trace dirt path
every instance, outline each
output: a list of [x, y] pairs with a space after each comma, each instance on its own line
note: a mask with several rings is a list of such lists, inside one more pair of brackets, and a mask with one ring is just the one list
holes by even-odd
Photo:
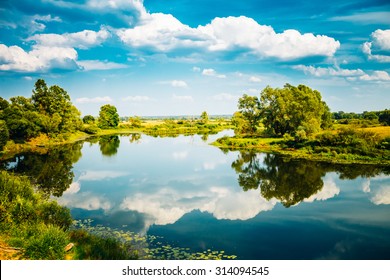
[[11, 247], [7, 244], [0, 240], [0, 260], [19, 260], [20, 258], [20, 250], [17, 250]]

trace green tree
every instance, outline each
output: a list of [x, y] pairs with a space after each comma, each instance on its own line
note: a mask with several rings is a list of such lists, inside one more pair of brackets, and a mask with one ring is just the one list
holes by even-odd
[[9, 139], [9, 132], [5, 121], [1, 120], [0, 121], [0, 152], [6, 144]]
[[50, 133], [56, 133], [73, 132], [81, 127], [80, 114], [76, 107], [73, 106], [70, 100], [70, 97], [64, 89], [56, 85], [48, 87], [43, 79], [38, 79], [35, 84], [35, 88], [31, 99], [36, 111], [41, 115], [43, 132]]
[[95, 118], [91, 115], [87, 115], [83, 117], [83, 123], [86, 124], [93, 124], [95, 122]]
[[206, 111], [203, 111], [200, 117], [200, 120], [202, 124], [207, 124], [209, 120], [209, 117]]
[[20, 96], [10, 98], [11, 104], [2, 111], [3, 119], [6, 121], [10, 136], [11, 139], [16, 140], [25, 140], [36, 136], [40, 133], [42, 124], [42, 119], [40, 115], [36, 112], [30, 98], [27, 98]]
[[380, 112], [379, 117], [379, 122], [380, 122], [386, 125], [390, 125], [390, 110], [386, 110], [388, 109], [385, 110]]
[[328, 107], [321, 97], [321, 93], [304, 85], [300, 85], [297, 87], [287, 84], [282, 88], [283, 89], [267, 87], [261, 92], [260, 101], [260, 105], [261, 115], [263, 119], [263, 123], [268, 132], [275, 135], [282, 136], [287, 133], [300, 139], [304, 139], [319, 131], [323, 128], [328, 127], [331, 123], [331, 115]]
[[119, 122], [119, 115], [118, 115], [116, 107], [112, 105], [106, 104], [107, 105], [103, 105], [100, 109], [99, 115], [98, 124], [99, 127], [104, 129], [111, 128], [115, 128], [118, 126]]
[[261, 114], [259, 107], [260, 103], [258, 98], [254, 96], [249, 96], [245, 94], [239, 99], [238, 104], [238, 108], [243, 118], [247, 123], [245, 126], [242, 126], [243, 130], [242, 133], [252, 134], [256, 133], [257, 129], [257, 127], [261, 118]]

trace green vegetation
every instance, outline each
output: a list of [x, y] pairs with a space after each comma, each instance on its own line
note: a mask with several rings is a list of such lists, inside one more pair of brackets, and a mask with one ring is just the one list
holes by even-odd
[[118, 115], [116, 107], [112, 105], [106, 104], [107, 105], [103, 105], [100, 109], [98, 121], [98, 126], [103, 129], [111, 128], [115, 128], [118, 127], [119, 121], [119, 115]]
[[[233, 115], [232, 122], [235, 132], [235, 137], [222, 137], [212, 144], [224, 149], [253, 149], [259, 151], [271, 152], [285, 154], [293, 157], [314, 159], [323, 161], [342, 162], [347, 163], [368, 161], [372, 163], [389, 165], [390, 155], [389, 149], [390, 127], [374, 127], [380, 125], [379, 121], [387, 125], [389, 111], [371, 112], [365, 112], [361, 114], [346, 114], [342, 112], [331, 114], [327, 105], [321, 98], [321, 94], [317, 91], [303, 85], [296, 87], [286, 84], [282, 89], [267, 87], [262, 91], [259, 98], [246, 95], [239, 99], [238, 106], [239, 111]], [[349, 127], [345, 124], [354, 124]], [[332, 121], [332, 116], [337, 118]]]

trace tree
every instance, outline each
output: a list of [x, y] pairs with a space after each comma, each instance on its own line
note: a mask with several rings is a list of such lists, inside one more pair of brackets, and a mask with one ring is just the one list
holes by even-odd
[[130, 124], [130, 126], [138, 128], [142, 126], [142, 122], [140, 118], [141, 117], [135, 116], [134, 117], [130, 117], [128, 121]]
[[242, 127], [244, 128], [242, 132], [243, 133], [252, 134], [256, 133], [257, 129], [257, 127], [261, 118], [261, 116], [259, 108], [260, 103], [258, 98], [254, 96], [249, 96], [245, 94], [239, 99], [238, 104], [238, 108], [243, 118], [247, 123], [248, 124]]
[[386, 125], [390, 125], [390, 110], [386, 110], [388, 109], [385, 110], [381, 112], [380, 111], [379, 117], [379, 121], [384, 124]]
[[87, 115], [83, 117], [83, 123], [86, 124], [93, 124], [95, 122], [95, 118], [91, 115]]
[[116, 107], [112, 105], [106, 104], [107, 105], [103, 105], [100, 109], [99, 115], [98, 124], [99, 127], [104, 129], [111, 128], [115, 128], [118, 126], [119, 122], [119, 115], [118, 115]]
[[206, 111], [205, 111], [201, 113], [200, 119], [202, 124], [207, 124], [209, 119], [209, 117]]
[[260, 108], [264, 126], [270, 134], [281, 136], [287, 133], [299, 139], [304, 139], [326, 127], [330, 126], [331, 122], [331, 115], [328, 107], [324, 101], [322, 101], [320, 92], [312, 89], [304, 85], [300, 85], [297, 87], [287, 84], [282, 89], [278, 88], [274, 89], [268, 86], [261, 92], [260, 101]]
[[9, 139], [9, 132], [5, 121], [1, 120], [0, 121], [0, 152], [6, 144]]
[[80, 117], [80, 112], [71, 104], [70, 97], [64, 89], [56, 85], [54, 85], [49, 88], [43, 79], [38, 79], [35, 84], [35, 88], [31, 99], [36, 111], [41, 115], [42, 121], [42, 131], [48, 133], [55, 133], [72, 132], [80, 128], [81, 124]]

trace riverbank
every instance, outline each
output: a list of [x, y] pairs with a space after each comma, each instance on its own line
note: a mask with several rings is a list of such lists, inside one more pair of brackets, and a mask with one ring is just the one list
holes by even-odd
[[96, 137], [108, 135], [141, 133], [155, 137], [175, 137], [181, 135], [188, 135], [203, 134], [201, 135], [215, 134], [231, 127], [229, 121], [211, 121], [207, 124], [203, 124], [187, 121], [173, 121], [151, 120], [149, 121], [145, 121], [139, 126], [133, 127], [127, 123], [120, 123], [119, 128], [105, 129], [98, 129], [94, 130], [94, 133], [87, 133], [88, 129], [88, 125], [84, 126], [84, 131], [77, 131], [73, 133], [65, 134], [61, 134], [55, 137], [49, 138], [46, 134], [42, 134], [25, 142], [17, 143], [11, 140], [7, 142], [0, 154], [0, 160], [5, 160], [13, 157], [17, 154], [29, 152], [45, 154], [48, 150], [57, 146], [69, 144], [85, 140], [92, 137]]
[[380, 127], [354, 130], [352, 129], [327, 131], [317, 136], [314, 140], [297, 142], [291, 139], [279, 138], [249, 137], [243, 137], [237, 136], [220, 138], [211, 144], [224, 150], [236, 151], [241, 150], [250, 150], [258, 152], [272, 153], [279, 154], [293, 158], [341, 164], [371, 164], [385, 166], [390, 166], [390, 153], [389, 149], [390, 127], [385, 127]]

